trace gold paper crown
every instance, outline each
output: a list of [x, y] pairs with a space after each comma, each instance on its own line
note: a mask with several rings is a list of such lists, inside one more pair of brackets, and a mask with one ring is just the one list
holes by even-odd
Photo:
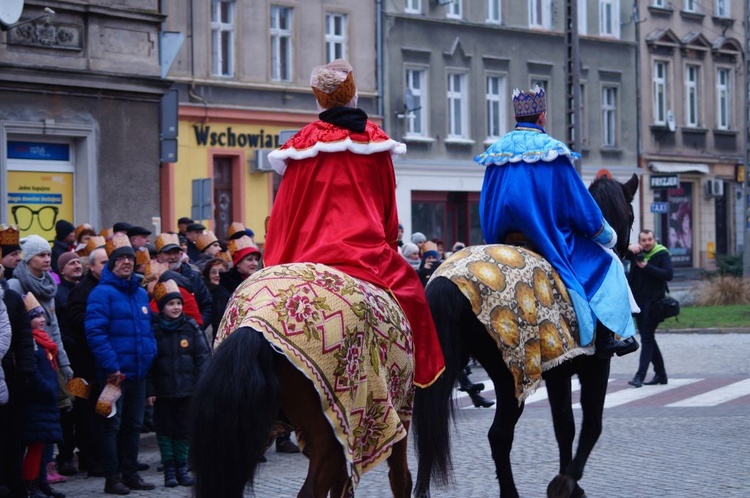
[[15, 226], [10, 226], [0, 225], [0, 245], [5, 246], [16, 245], [20, 245], [20, 233]]
[[232, 263], [232, 257], [230, 252], [228, 251], [219, 251], [215, 256], [215, 258], [217, 258], [226, 262], [231, 263]]
[[199, 251], [203, 251], [209, 246], [215, 242], [219, 242], [217, 238], [212, 231], [206, 231], [198, 236], [195, 244]]
[[137, 266], [144, 265], [150, 262], [151, 259], [148, 250], [144, 250], [144, 248], [135, 251], [135, 261]]
[[24, 295], [23, 299], [25, 306], [27, 312], [31, 312], [37, 308], [43, 309], [40, 304], [36, 297], [30, 291]]
[[248, 248], [258, 249], [250, 237], [245, 235], [236, 239], [230, 240], [228, 243], [228, 247], [229, 251], [232, 256], [239, 251]]
[[89, 231], [91, 235], [95, 235], [96, 233], [93, 228], [90, 224], [82, 224], [77, 227], [76, 228], [74, 233], [75, 235], [75, 239], [79, 241], [82, 235], [85, 231]]
[[108, 227], [110, 228], [104, 228], [99, 232], [99, 236], [103, 237], [106, 240], [110, 239], [114, 235], [114, 231], [112, 227]]
[[174, 293], [180, 294], [179, 288], [175, 281], [170, 279], [156, 284], [153, 291], [153, 297], [157, 302], [166, 295]]
[[105, 248], [107, 255], [111, 256], [112, 252], [119, 248], [128, 247], [132, 247], [129, 239], [126, 234], [121, 232], [115, 234], [110, 240], [106, 241]]
[[228, 237], [232, 237], [235, 233], [240, 232], [244, 232], [246, 229], [244, 225], [242, 223], [238, 222], [234, 222], [232, 223], [231, 223], [227, 230], [227, 235]]
[[179, 249], [180, 245], [179, 242], [179, 238], [177, 234], [163, 233], [156, 238], [155, 245], [157, 252], [161, 252], [162, 248], [168, 245], [176, 245]]
[[144, 274], [146, 277], [157, 278], [169, 269], [169, 265], [166, 263], [161, 263], [155, 260], [150, 260], [146, 265], [144, 270]]
[[[318, 79], [314, 76], [312, 88], [315, 96], [321, 107], [328, 109], [339, 106], [343, 106], [349, 103], [354, 97], [356, 93], [356, 88], [353, 77], [353, 73], [349, 71], [345, 79], [337, 86], [331, 90], [326, 91], [329, 84], [321, 84]], [[325, 76], [325, 72], [332, 72], [333, 70], [322, 71], [318, 76]], [[323, 87], [322, 89], [316, 88], [316, 84]]]
[[514, 113], [516, 117], [532, 116], [546, 112], [546, 95], [544, 89], [536, 85], [533, 89], [523, 92], [516, 88], [512, 93], [513, 99]]
[[100, 236], [92, 236], [88, 241], [85, 247], [77, 252], [80, 257], [89, 256], [95, 249], [107, 246], [106, 245], [106, 241], [104, 237]]

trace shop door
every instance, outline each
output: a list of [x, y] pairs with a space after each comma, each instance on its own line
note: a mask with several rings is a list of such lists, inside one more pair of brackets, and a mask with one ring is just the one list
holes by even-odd
[[215, 234], [219, 240], [227, 240], [227, 229], [232, 220], [233, 207], [232, 192], [232, 158], [224, 157], [214, 157], [213, 185], [214, 189], [214, 230]]

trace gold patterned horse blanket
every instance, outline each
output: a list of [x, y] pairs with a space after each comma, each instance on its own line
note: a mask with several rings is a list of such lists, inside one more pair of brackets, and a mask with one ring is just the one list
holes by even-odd
[[575, 312], [566, 289], [558, 274], [548, 262], [538, 254], [521, 247], [506, 245], [469, 246], [452, 255], [433, 274], [430, 281], [442, 277], [453, 282], [470, 302], [474, 313], [497, 344], [506, 365], [515, 380], [515, 394], [520, 404], [537, 389], [543, 372], [581, 354], [593, 354], [593, 347], [580, 347]]
[[[392, 446], [408, 434], [403, 424], [411, 418], [414, 392], [413, 383], [413, 348], [412, 333], [407, 320], [395, 300], [385, 291], [327, 266], [307, 263], [297, 263], [269, 267], [255, 273], [238, 287], [229, 303], [219, 328], [216, 346], [238, 328], [249, 327], [261, 333], [269, 343], [313, 383], [320, 396], [324, 412], [343, 448], [351, 473], [352, 483], [355, 487], [360, 476], [388, 457]], [[297, 434], [304, 448], [304, 435]]]

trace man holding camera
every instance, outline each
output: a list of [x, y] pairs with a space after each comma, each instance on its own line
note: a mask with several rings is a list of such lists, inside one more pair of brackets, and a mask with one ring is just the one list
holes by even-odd
[[[666, 247], [657, 243], [652, 230], [644, 229], [639, 233], [639, 244], [630, 244], [628, 258], [631, 262], [629, 281], [635, 299], [641, 311], [636, 317], [636, 322], [641, 338], [641, 350], [638, 370], [629, 384], [637, 388], [646, 385], [667, 384], [667, 377], [663, 358], [655, 339], [655, 330], [661, 319], [655, 311], [653, 303], [665, 296], [667, 289], [667, 282], [673, 279], [673, 268], [670, 253]], [[650, 363], [653, 363], [655, 375], [651, 381], [644, 382], [645, 377]]]

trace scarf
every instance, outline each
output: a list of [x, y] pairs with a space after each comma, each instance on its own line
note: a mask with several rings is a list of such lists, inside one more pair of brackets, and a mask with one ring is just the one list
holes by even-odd
[[26, 292], [30, 292], [41, 301], [43, 300], [47, 301], [54, 300], [57, 290], [57, 285], [48, 271], [43, 273], [42, 277], [37, 277], [31, 273], [25, 261], [21, 260], [18, 264], [13, 273], [13, 277], [19, 280]]
[[657, 243], [652, 249], [644, 254], [644, 261], [648, 262], [650, 259], [652, 257], [658, 253], [664, 251], [669, 251], [666, 247], [662, 245]]
[[172, 332], [179, 329], [182, 325], [184, 321], [184, 314], [176, 319], [171, 319], [167, 318], [163, 315], [160, 315], [159, 320], [159, 326], [163, 331]]
[[58, 350], [57, 346], [47, 333], [43, 330], [39, 329], [33, 329], [32, 331], [33, 337], [36, 343], [45, 350], [48, 359], [53, 370], [57, 370], [57, 356]]
[[319, 114], [319, 119], [324, 122], [343, 128], [352, 132], [361, 133], [366, 130], [367, 115], [363, 110], [355, 108], [339, 106], [329, 109]]

